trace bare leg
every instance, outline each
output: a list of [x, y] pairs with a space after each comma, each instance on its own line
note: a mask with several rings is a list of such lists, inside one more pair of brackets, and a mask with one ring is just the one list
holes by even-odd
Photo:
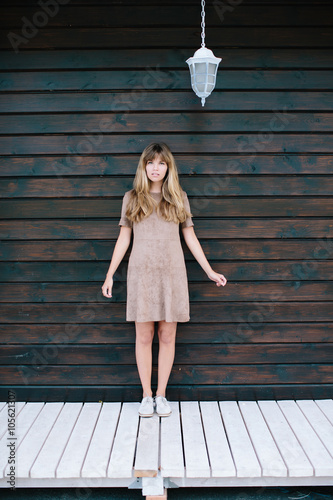
[[135, 348], [137, 366], [143, 390], [143, 397], [152, 396], [151, 384], [152, 362], [152, 343], [154, 335], [154, 321], [148, 322], [135, 322], [136, 332], [136, 350]]
[[159, 321], [158, 326], [159, 345], [158, 366], [158, 385], [157, 389], [156, 394], [165, 397], [165, 393], [171, 370], [173, 365], [175, 352], [175, 342], [176, 336], [177, 322], [171, 322]]

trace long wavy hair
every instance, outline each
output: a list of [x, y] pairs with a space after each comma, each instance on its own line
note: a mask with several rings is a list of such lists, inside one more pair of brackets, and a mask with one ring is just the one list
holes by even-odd
[[[152, 143], [144, 149], [141, 155], [134, 180], [127, 207], [126, 216], [133, 222], [139, 222], [144, 218], [150, 216], [155, 206], [158, 215], [162, 217], [167, 221], [178, 223], [184, 222], [188, 216], [193, 215], [185, 209], [183, 199], [183, 191], [180, 184], [175, 160], [168, 146], [164, 143]], [[167, 164], [167, 171], [163, 180], [161, 201], [159, 203], [151, 196], [150, 191], [152, 183], [147, 176], [146, 169], [147, 162], [154, 160], [157, 155]]]

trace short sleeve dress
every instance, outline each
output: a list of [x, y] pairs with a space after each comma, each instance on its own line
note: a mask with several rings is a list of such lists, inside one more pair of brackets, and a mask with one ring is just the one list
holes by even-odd
[[[189, 309], [189, 296], [187, 275], [184, 256], [180, 239], [179, 224], [182, 228], [194, 225], [190, 216], [181, 224], [167, 221], [157, 214], [155, 207], [152, 214], [137, 223], [131, 221], [125, 216], [130, 193], [128, 190], [123, 197], [121, 216], [119, 226], [133, 227], [133, 244], [128, 264], [127, 279], [127, 290], [126, 321], [145, 322], [149, 321], [186, 322], [190, 320]], [[187, 194], [183, 192], [185, 209], [190, 213], [190, 207]], [[150, 193], [158, 202], [161, 197], [161, 193]]]

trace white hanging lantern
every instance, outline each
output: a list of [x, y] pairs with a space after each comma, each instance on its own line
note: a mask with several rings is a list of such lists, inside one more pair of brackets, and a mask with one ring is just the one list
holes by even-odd
[[202, 33], [201, 35], [202, 39], [201, 48], [196, 51], [193, 57], [186, 60], [186, 62], [189, 66], [191, 77], [191, 81], [192, 89], [200, 99], [203, 107], [205, 103], [205, 100], [211, 93], [215, 87], [217, 70], [219, 64], [222, 59], [215, 57], [212, 51], [205, 47], [205, 13], [204, 8], [205, 4], [205, 0], [202, 0], [202, 23], [201, 21]]

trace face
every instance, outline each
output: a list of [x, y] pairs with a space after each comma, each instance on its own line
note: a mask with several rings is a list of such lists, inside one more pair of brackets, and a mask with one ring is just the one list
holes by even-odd
[[157, 185], [155, 186], [162, 186], [162, 182], [166, 174], [168, 169], [167, 165], [162, 159], [159, 155], [156, 155], [154, 159], [147, 162], [146, 167], [146, 172], [149, 179], [151, 181]]

